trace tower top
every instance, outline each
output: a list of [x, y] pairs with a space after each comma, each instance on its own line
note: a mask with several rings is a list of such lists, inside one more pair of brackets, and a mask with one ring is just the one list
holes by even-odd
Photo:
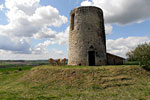
[[97, 10], [103, 13], [102, 9], [98, 7], [94, 6], [81, 6], [76, 8], [72, 10], [71, 10], [70, 14], [71, 16], [74, 12], [75, 13], [76, 10], [82, 10], [80, 11], [85, 10], [89, 10], [87, 9], [91, 10], [94, 9], [92, 10]]

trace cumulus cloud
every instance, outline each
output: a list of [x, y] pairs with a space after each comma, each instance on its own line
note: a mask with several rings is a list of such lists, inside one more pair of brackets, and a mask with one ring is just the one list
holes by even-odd
[[[35, 54], [45, 54], [49, 52], [48, 48], [47, 47], [51, 45], [57, 44], [61, 45], [65, 45], [68, 44], [69, 32], [69, 28], [68, 26], [65, 30], [65, 31], [57, 33], [58, 34], [53, 34], [52, 37], [42, 43], [37, 44], [32, 50], [32, 53]], [[53, 49], [53, 51], [56, 51], [53, 53], [61, 54], [60, 51], [60, 50]]]
[[119, 38], [115, 40], [110, 39], [106, 41], [107, 48], [107, 52], [109, 52], [113, 54], [120, 55], [118, 56], [126, 57], [126, 53], [129, 51], [134, 49], [134, 47], [135, 49], [137, 45], [142, 44], [148, 42], [150, 42], [150, 37], [130, 37], [126, 38]]
[[68, 27], [64, 30], [66, 31], [60, 32], [59, 32], [47, 40], [42, 43], [37, 44], [32, 50], [32, 54], [38, 55], [42, 54], [45, 55], [43, 54], [48, 54], [52, 53], [53, 55], [56, 54], [58, 58], [59, 57], [61, 58], [66, 57], [66, 52], [65, 54], [62, 50], [58, 50], [54, 48], [51, 50], [48, 49], [49, 46], [56, 44], [63, 45], [67, 45], [68, 44], [69, 32], [69, 27]]
[[5, 4], [6, 8], [8, 8], [10, 10], [18, 10], [22, 11], [28, 15], [32, 15], [35, 11], [40, 5], [39, 2], [40, 4], [40, 0], [5, 0]]
[[37, 44], [32, 50], [32, 53], [35, 54], [48, 54], [49, 51], [47, 47], [50, 45], [55, 44], [55, 42], [53, 41], [47, 40], [42, 43]]
[[[44, 29], [51, 26], [58, 27], [67, 22], [67, 18], [65, 16], [61, 15], [59, 15], [59, 11], [55, 8], [51, 6], [42, 6], [39, 4], [40, 0], [24, 0], [26, 1], [18, 0], [6, 0], [5, 5], [8, 10], [6, 14], [6, 15], [8, 18], [9, 23], [6, 25], [0, 25], [0, 34], [7, 34], [16, 36], [21, 37], [31, 37], [35, 34], [38, 34], [38, 36], [36, 37], [40, 37], [39, 33], [42, 33], [43, 29], [47, 30], [48, 33], [51, 29]], [[45, 37], [43, 36], [41, 36], [41, 37]], [[54, 33], [53, 31], [52, 33]]]
[[[48, 29], [49, 31], [44, 31], [44, 30], [43, 28], [42, 34], [40, 37], [40, 32], [39, 34], [35, 34], [35, 37], [38, 38], [38, 37], [43, 38], [41, 37], [45, 38], [47, 38], [49, 39], [42, 43], [37, 44], [41, 46], [42, 45], [43, 46], [47, 46], [53, 44], [65, 45], [68, 44], [69, 32], [69, 27], [68, 27], [64, 30], [66, 31], [58, 32], [58, 33], [55, 31], [51, 31], [53, 30]], [[47, 28], [45, 29], [47, 30]]]
[[5, 7], [2, 5], [0, 5], [0, 11]]
[[25, 39], [13, 38], [15, 39], [6, 36], [0, 35], [0, 50], [13, 51], [15, 53], [25, 53], [26, 54], [31, 53], [31, 46], [27, 40]]
[[40, 31], [33, 35], [34, 38], [37, 39], [51, 38], [51, 39], [56, 37], [56, 33], [58, 32], [52, 30], [52, 29], [45, 27], [43, 27]]
[[129, 0], [131, 1], [125, 0], [92, 0], [88, 1], [90, 0], [86, 0], [81, 3], [81, 6], [95, 6], [99, 7], [103, 9], [105, 19], [105, 23], [116, 23], [122, 25], [131, 23], [136, 22], [140, 22], [147, 19], [150, 19], [150, 12], [148, 11], [150, 8], [150, 0]]
[[50, 58], [56, 58], [54, 59], [58, 58], [62, 58], [66, 57], [65, 54], [62, 50], [58, 50], [54, 48], [52, 49], [48, 49], [48, 46], [55, 44], [55, 42], [53, 41], [47, 40], [42, 43], [37, 44], [34, 48], [33, 47], [32, 54], [30, 54], [34, 56], [32, 57], [36, 56], [40, 56], [41, 55], [45, 56], [45, 60], [47, 57], [47, 59]]
[[57, 41], [55, 42], [61, 45], [66, 44], [68, 43], [69, 33], [69, 28], [68, 26], [64, 32], [60, 32], [57, 34], [55, 39], [52, 40]]
[[[27, 59], [25, 58], [29, 56], [30, 58], [28, 59], [36, 59], [34, 60], [39, 59], [45, 59], [52, 58], [56, 59], [61, 58], [66, 58], [67, 57], [65, 53], [64, 52], [64, 51], [56, 49], [56, 48], [49, 49], [48, 47], [51, 45], [56, 44], [56, 42], [55, 41], [47, 40], [42, 43], [37, 44], [33, 49], [32, 47], [32, 53], [29, 55], [24, 55], [24, 54], [20, 55], [21, 57], [23, 55], [25, 56], [23, 58], [23, 59]], [[19, 53], [18, 55], [19, 57]]]
[[62, 59], [66, 57], [64, 54], [62, 55], [56, 53], [52, 50], [48, 51], [50, 52], [46, 54], [15, 54], [10, 51], [0, 50], [0, 59], [3, 60], [7, 60], [11, 59], [16, 60], [46, 60], [50, 58], [56, 59], [61, 58], [62, 58]]
[[[33, 47], [32, 48], [31, 43], [32, 38], [38, 39], [42, 39], [49, 38], [50, 40], [54, 38], [58, 38], [60, 36], [57, 36], [57, 32], [51, 29], [50, 27], [59, 27], [63, 24], [67, 23], [68, 19], [64, 15], [60, 15], [59, 11], [55, 8], [49, 5], [48, 6], [44, 6], [40, 5], [40, 0], [23, 0], [25, 1], [19, 0], [6, 0], [5, 2], [5, 6], [7, 10], [5, 14], [8, 19], [8, 24], [6, 25], [0, 25], [0, 37], [3, 38], [1, 41], [5, 39], [8, 42], [1, 42], [0, 45], [0, 50], [7, 50], [11, 51], [15, 53], [19, 52], [26, 53], [30, 51], [32, 51], [32, 53], [39, 52], [47, 52], [46, 49], [44, 50], [44, 48], [40, 50], [40, 46], [41, 48], [43, 47], [39, 44], [37, 47]], [[53, 42], [55, 41], [51, 41], [49, 42]], [[3, 6], [0, 7], [3, 8]]]
[[87, 0], [82, 2], [81, 1], [81, 6], [92, 6], [93, 4], [91, 1]]
[[68, 22], [67, 21], [67, 18], [64, 16], [59, 15], [59, 11], [55, 8], [50, 6], [45, 6], [37, 8], [35, 12], [31, 18], [29, 18], [30, 21], [37, 25], [42, 25], [40, 24], [45, 25], [51, 26], [58, 27], [64, 23]]
[[64, 52], [61, 50], [54, 49], [52, 50], [55, 54], [60, 55], [64, 55]]

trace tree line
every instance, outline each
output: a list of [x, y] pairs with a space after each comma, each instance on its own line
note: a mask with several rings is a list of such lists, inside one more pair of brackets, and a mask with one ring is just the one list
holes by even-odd
[[141, 66], [147, 69], [150, 69], [150, 43], [146, 43], [138, 45], [135, 49], [130, 51], [126, 54], [128, 58], [128, 61], [138, 61], [140, 66]]

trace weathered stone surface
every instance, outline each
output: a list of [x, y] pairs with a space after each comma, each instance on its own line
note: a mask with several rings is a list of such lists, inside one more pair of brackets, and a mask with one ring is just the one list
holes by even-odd
[[94, 58], [93, 58], [95, 62], [94, 65], [105, 65], [107, 64], [106, 49], [106, 41], [105, 37], [104, 24], [103, 13], [101, 9], [96, 7], [90, 6], [86, 7], [78, 7], [71, 11], [70, 16], [70, 21], [69, 46], [68, 61], [68, 65], [89, 65], [90, 61], [90, 59], [93, 60], [90, 57], [89, 52], [91, 51], [95, 52], [92, 55], [94, 54]]
[[125, 60], [124, 58], [118, 56], [108, 53], [107, 54], [107, 65], [120, 65], [124, 64]]

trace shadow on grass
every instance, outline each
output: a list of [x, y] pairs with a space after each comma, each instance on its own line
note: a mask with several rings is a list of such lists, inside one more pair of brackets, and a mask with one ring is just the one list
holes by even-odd
[[143, 66], [141, 67], [147, 71], [150, 71], [150, 65], [148, 66]]

